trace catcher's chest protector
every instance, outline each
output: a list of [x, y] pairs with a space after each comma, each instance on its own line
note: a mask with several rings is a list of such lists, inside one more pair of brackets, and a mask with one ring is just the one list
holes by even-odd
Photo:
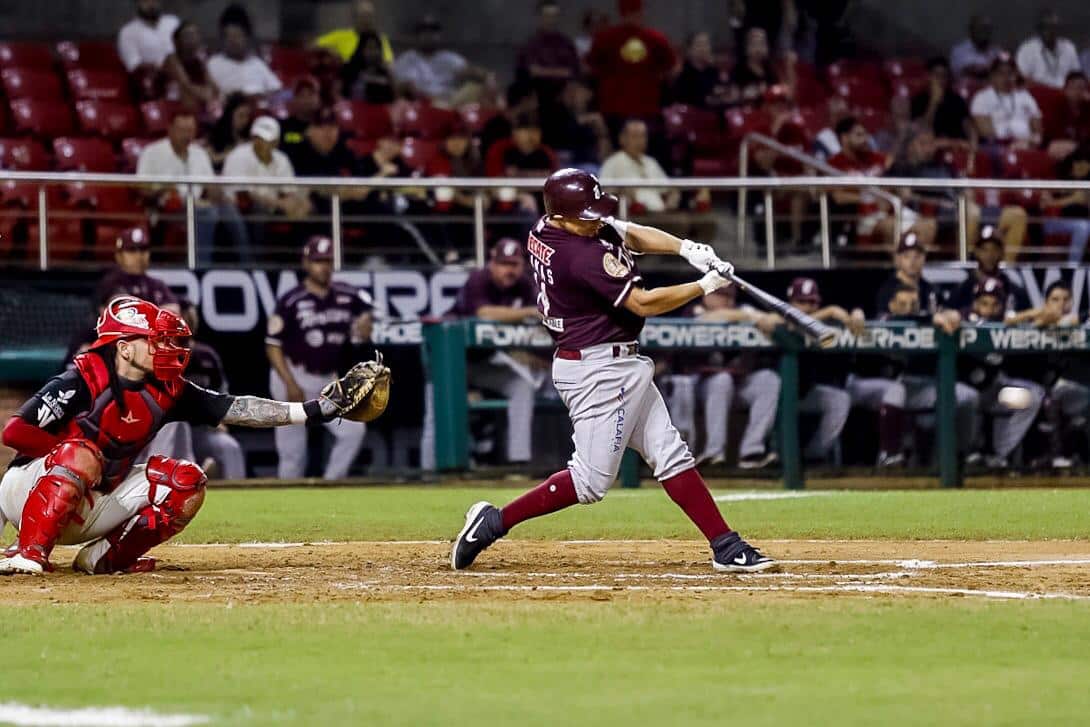
[[154, 437], [163, 424], [166, 415], [175, 404], [184, 386], [182, 381], [146, 383], [141, 389], [120, 389], [124, 406], [116, 398], [110, 386], [110, 372], [104, 359], [95, 353], [84, 353], [74, 359], [75, 366], [88, 387], [92, 401], [90, 410], [79, 414], [66, 424], [62, 437], [85, 437], [99, 446], [105, 458], [105, 468], [99, 489], [111, 491], [127, 474], [135, 458]]

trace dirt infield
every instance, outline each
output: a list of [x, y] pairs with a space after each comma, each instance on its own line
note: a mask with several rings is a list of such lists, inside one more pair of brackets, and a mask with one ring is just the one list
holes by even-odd
[[[77, 575], [65, 567], [46, 577], [0, 577], [0, 601], [7, 603], [95, 603], [157, 601], [212, 603], [321, 602], [350, 600], [493, 599], [575, 599], [774, 598], [889, 597], [1029, 599], [1039, 598], [1090, 600], [1090, 543], [1083, 541], [1008, 542], [916, 541], [770, 541], [762, 545], [782, 562], [778, 572], [744, 575], [717, 574], [710, 570], [704, 543], [671, 541], [607, 541], [573, 542], [504, 541], [486, 553], [472, 570], [456, 573], [449, 571], [447, 543], [421, 542], [209, 545], [166, 545], [155, 551], [161, 566], [155, 573], [94, 578]], [[58, 547], [54, 561], [68, 563], [75, 549]]]

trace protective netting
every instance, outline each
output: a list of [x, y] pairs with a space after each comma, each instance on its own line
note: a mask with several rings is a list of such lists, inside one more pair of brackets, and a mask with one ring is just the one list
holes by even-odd
[[7, 350], [37, 346], [65, 346], [78, 329], [87, 326], [93, 315], [91, 307], [86, 296], [43, 291], [26, 288], [0, 290], [0, 346]]

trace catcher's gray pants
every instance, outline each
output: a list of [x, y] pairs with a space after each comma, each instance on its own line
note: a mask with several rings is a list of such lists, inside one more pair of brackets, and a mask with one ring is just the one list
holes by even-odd
[[698, 461], [722, 456], [725, 452], [728, 434], [728, 417], [736, 393], [748, 407], [748, 419], [739, 450], [739, 456], [760, 455], [766, 451], [765, 441], [774, 424], [780, 392], [780, 377], [770, 369], [760, 369], [743, 377], [741, 386], [736, 387], [735, 378], [728, 372], [720, 372], [707, 377], [703, 383], [705, 409], [704, 414], [706, 434], [703, 452]]
[[[323, 425], [333, 435], [334, 442], [324, 469], [323, 478], [329, 480], [345, 478], [362, 445], [366, 432], [366, 424], [341, 418]], [[306, 425], [288, 425], [274, 428], [274, 436], [279, 459], [278, 477], [282, 479], [297, 479], [303, 477], [306, 467], [307, 445]], [[317, 397], [325, 385], [337, 377], [335, 373], [323, 374], [313, 374], [288, 361], [288, 365], [296, 381], [308, 399]], [[286, 400], [287, 394], [286, 386], [274, 369], [270, 369], [270, 391], [274, 399]]]
[[[1007, 458], [1025, 437], [1037, 416], [1043, 403], [1045, 392], [1043, 386], [1031, 381], [1012, 378], [1000, 373], [990, 387], [983, 393], [984, 405], [987, 411], [998, 416], [993, 416], [993, 436], [992, 443], [994, 452], [998, 457]], [[1031, 396], [1030, 405], [1024, 409], [1012, 410], [1006, 408], [998, 402], [998, 391], [1005, 386], [1019, 387], [1028, 390]]]
[[851, 408], [851, 398], [846, 390], [832, 386], [819, 384], [811, 387], [810, 391], [799, 402], [799, 412], [820, 415], [818, 427], [805, 449], [805, 458], [816, 459], [824, 457], [837, 441], [846, 423]]

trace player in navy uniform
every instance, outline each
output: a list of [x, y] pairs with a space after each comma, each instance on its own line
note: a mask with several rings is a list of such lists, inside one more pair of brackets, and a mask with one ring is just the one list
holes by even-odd
[[[280, 298], [268, 323], [266, 350], [270, 365], [270, 391], [275, 398], [290, 401], [300, 401], [317, 396], [323, 386], [342, 368], [347, 359], [345, 351], [370, 339], [372, 324], [372, 300], [366, 292], [352, 286], [332, 280], [332, 242], [327, 236], [313, 236], [303, 248], [304, 281]], [[343, 420], [326, 427], [335, 439], [322, 476], [326, 479], [338, 479], [346, 476], [363, 443], [367, 425], [361, 422]], [[285, 427], [275, 430], [275, 440], [279, 458], [278, 474], [281, 479], [299, 479], [305, 474], [307, 449], [305, 428]]]
[[[646, 317], [665, 314], [730, 283], [711, 268], [729, 270], [709, 246], [679, 239], [657, 229], [612, 219], [619, 200], [603, 192], [595, 176], [575, 168], [553, 172], [544, 185], [545, 216], [536, 223], [526, 243], [538, 288], [537, 305], [557, 347], [552, 369], [553, 382], [572, 419], [574, 452], [567, 467], [501, 510], [487, 502], [475, 503], [466, 514], [465, 524], [452, 546], [451, 564], [454, 569], [467, 568], [482, 551], [519, 523], [580, 503], [589, 504], [601, 500], [615, 480], [626, 446], [639, 451], [667, 492], [710, 541], [715, 569], [726, 571], [766, 570], [775, 563], [740, 538], [724, 521], [696, 467], [693, 456], [672, 423], [662, 396], [653, 381], [655, 362], [639, 354], [637, 342]], [[633, 254], [651, 253], [680, 255], [706, 275], [696, 282], [652, 289], [644, 288]]]
[[0, 556], [0, 574], [41, 574], [51, 569], [49, 559], [55, 544], [85, 544], [76, 557], [73, 567], [89, 574], [151, 569], [155, 561], [142, 557], [155, 546], [173, 537], [191, 521], [204, 501], [206, 476], [196, 464], [155, 454], [142, 466], [133, 462], [164, 423], [178, 421], [210, 426], [222, 424], [259, 427], [332, 421], [338, 415], [335, 403], [324, 397], [294, 404], [253, 397], [235, 397], [201, 388], [182, 377], [191, 355], [186, 345], [192, 331], [177, 314], [136, 298], [123, 296], [108, 303], [97, 325], [98, 338], [89, 350], [75, 357], [75, 367], [52, 379], [14, 414], [3, 429], [3, 442], [18, 453], [0, 482], [0, 532], [8, 521], [18, 529], [18, 541]]
[[160, 279], [147, 274], [150, 264], [150, 240], [147, 232], [142, 227], [132, 227], [121, 232], [115, 240], [115, 261], [117, 266], [103, 277], [96, 289], [95, 302], [99, 310], [115, 297], [123, 295], [135, 296], [176, 313], [180, 313], [179, 301], [167, 285]]

